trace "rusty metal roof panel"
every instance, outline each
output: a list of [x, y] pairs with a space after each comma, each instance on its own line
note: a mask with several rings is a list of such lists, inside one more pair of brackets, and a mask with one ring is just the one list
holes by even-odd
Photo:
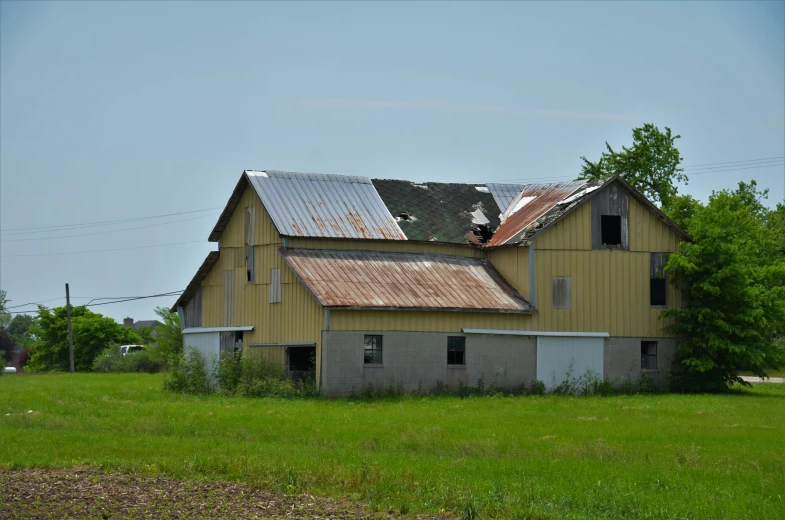
[[528, 229], [537, 224], [538, 219], [546, 215], [560, 203], [583, 188], [589, 181], [583, 180], [562, 182], [533, 184], [525, 185], [507, 207], [502, 218], [503, 221], [486, 246], [490, 247], [499, 246], [516, 242], [516, 238]]
[[524, 187], [524, 184], [513, 184], [491, 183], [487, 183], [486, 185], [496, 202], [501, 212], [504, 212], [514, 198], [521, 192]]
[[283, 236], [368, 239], [407, 240], [406, 237], [390, 214], [375, 189], [369, 178], [337, 175], [308, 174], [268, 170], [264, 171], [246, 171], [245, 174], [265, 207], [279, 233]]
[[315, 250], [279, 248], [279, 252], [289, 266], [322, 306], [330, 308], [357, 309], [424, 310], [483, 312], [530, 313], [536, 312], [527, 300], [507, 283], [486, 260], [442, 255], [345, 250]]

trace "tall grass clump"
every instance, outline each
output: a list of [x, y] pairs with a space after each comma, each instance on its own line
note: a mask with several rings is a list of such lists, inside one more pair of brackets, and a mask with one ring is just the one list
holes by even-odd
[[189, 350], [186, 354], [182, 354], [174, 358], [167, 376], [163, 385], [165, 390], [173, 392], [185, 393], [199, 395], [212, 394], [215, 390], [214, 380], [208, 372], [205, 361], [198, 351], [193, 350]]
[[315, 380], [315, 372], [308, 373], [303, 381], [295, 381], [287, 377], [285, 372], [278, 364], [253, 356], [244, 356], [242, 352], [238, 352], [224, 358], [218, 363], [217, 378], [219, 389], [222, 394], [249, 397], [307, 397], [316, 395]]
[[95, 358], [92, 367], [93, 371], [107, 373], [128, 373], [137, 372], [156, 373], [165, 369], [167, 365], [166, 359], [159, 349], [153, 347], [149, 347], [142, 350], [129, 352], [125, 355], [121, 354], [119, 345], [111, 345]]

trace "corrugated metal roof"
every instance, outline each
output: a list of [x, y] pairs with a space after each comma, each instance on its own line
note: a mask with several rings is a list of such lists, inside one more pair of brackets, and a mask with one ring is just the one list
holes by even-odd
[[466, 311], [485, 312], [534, 313], [532, 306], [500, 276], [486, 260], [442, 255], [361, 251], [315, 250], [279, 248], [279, 253], [322, 306], [331, 308]]
[[388, 211], [369, 178], [338, 175], [307, 174], [266, 170], [268, 171], [246, 171], [245, 174], [261, 200], [280, 234], [286, 236], [333, 238], [378, 239], [406, 240], [406, 237]]
[[[499, 246], [515, 242], [515, 238], [530, 227], [535, 225], [537, 221], [562, 201], [586, 185], [588, 181], [584, 180], [562, 182], [525, 185], [507, 207], [508, 214], [487, 244], [490, 247]], [[515, 208], [516, 203], [528, 197], [517, 211], [508, 212]]]
[[504, 212], [514, 198], [521, 192], [524, 187], [524, 184], [513, 184], [491, 183], [487, 183], [486, 185], [496, 202], [501, 212]]

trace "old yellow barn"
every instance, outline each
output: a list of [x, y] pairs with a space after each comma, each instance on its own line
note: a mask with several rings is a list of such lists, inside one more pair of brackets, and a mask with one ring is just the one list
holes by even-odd
[[237, 349], [280, 363], [294, 377], [305, 370], [315, 370], [320, 391], [327, 395], [343, 395], [369, 386], [401, 385], [407, 389], [474, 383], [480, 378], [507, 388], [540, 379], [548, 385], [560, 383], [571, 366], [576, 377], [590, 370], [609, 379], [636, 378], [643, 370], [657, 380], [667, 374], [675, 348], [675, 339], [663, 333], [662, 309], [680, 304], [680, 295], [661, 269], [668, 257], [688, 236], [650, 202], [620, 178], [533, 185], [428, 183], [270, 171], [244, 171], [208, 240], [218, 243], [218, 250], [210, 253], [175, 306], [184, 326], [185, 348], [198, 350], [211, 362]]

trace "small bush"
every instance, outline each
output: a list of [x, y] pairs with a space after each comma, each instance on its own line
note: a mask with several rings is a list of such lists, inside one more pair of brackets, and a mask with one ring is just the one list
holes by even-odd
[[164, 382], [164, 389], [169, 391], [201, 395], [213, 393], [215, 390], [212, 379], [207, 372], [205, 361], [200, 354], [200, 353], [194, 350], [189, 350], [187, 354], [175, 357], [171, 365], [170, 372]]
[[546, 386], [544, 382], [540, 380], [533, 380], [530, 385], [528, 392], [532, 395], [540, 396], [545, 395], [546, 391]]
[[303, 397], [316, 395], [314, 374], [307, 374], [304, 381], [294, 381], [288, 378], [285, 372], [279, 365], [263, 359], [251, 356], [244, 356], [240, 351], [231, 356], [224, 358], [218, 365], [218, 372], [217, 377], [220, 393], [228, 395], [235, 395], [249, 397]]
[[92, 369], [96, 372], [111, 372], [120, 373], [139, 372], [156, 373], [162, 371], [166, 366], [166, 361], [158, 349], [154, 348], [147, 348], [143, 350], [130, 352], [125, 355], [121, 354], [119, 350], [119, 345], [111, 345], [104, 350], [93, 362]]

